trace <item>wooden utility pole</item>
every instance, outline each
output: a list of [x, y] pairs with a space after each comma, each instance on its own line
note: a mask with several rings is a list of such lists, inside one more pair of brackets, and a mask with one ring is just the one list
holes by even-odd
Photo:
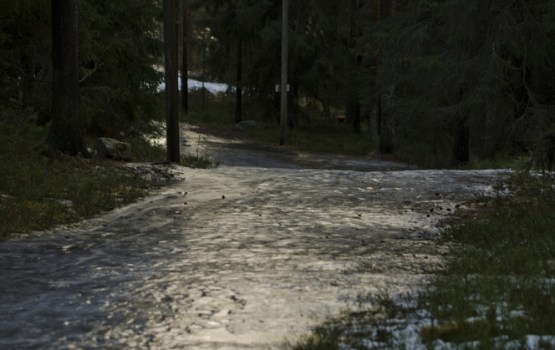
[[280, 145], [285, 145], [287, 136], [287, 111], [288, 75], [288, 0], [282, 0], [282, 39], [281, 62], [281, 94], [280, 113], [281, 111], [280, 120]]
[[176, 0], [163, 0], [164, 24], [164, 41], [165, 63], [165, 83], [166, 119], [167, 157], [169, 161], [177, 163], [180, 162], [179, 107], [178, 74], [178, 41], [177, 4]]

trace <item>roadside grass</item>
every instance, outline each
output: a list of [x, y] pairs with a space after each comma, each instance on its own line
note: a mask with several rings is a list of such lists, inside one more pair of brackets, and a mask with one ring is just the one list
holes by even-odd
[[[46, 229], [56, 225], [74, 222], [134, 201], [146, 195], [148, 189], [166, 184], [167, 180], [160, 178], [147, 179], [116, 162], [63, 156], [46, 157], [38, 153], [37, 148], [46, 138], [46, 129], [30, 125], [9, 125], [0, 122], [0, 165], [2, 169], [0, 173], [0, 238], [6, 238], [11, 234]], [[148, 155], [146, 144], [135, 154], [147, 154], [147, 158], [156, 159], [158, 150], [150, 150]]]
[[130, 144], [134, 159], [134, 161], [141, 162], [160, 162], [165, 160], [167, 156], [166, 148], [163, 146], [154, 144], [149, 140], [142, 138], [135, 137], [135, 138], [123, 140]]
[[530, 164], [530, 156], [526, 156], [522, 155], [522, 156], [507, 157], [489, 160], [481, 160], [473, 161], [468, 164], [459, 167], [459, 169], [464, 170], [472, 170], [495, 169], [511, 169], [516, 171], [520, 171], [526, 169]]
[[[287, 148], [297, 151], [303, 152], [323, 154], [360, 155], [368, 155], [373, 154], [376, 148], [365, 130], [356, 135], [353, 131], [350, 124], [342, 124], [330, 121], [324, 121], [308, 126], [304, 126], [288, 130], [287, 135]], [[271, 143], [277, 143], [279, 140], [279, 129], [277, 126], [272, 129], [260, 129], [248, 131], [249, 137], [260, 142]]]
[[444, 237], [454, 245], [446, 269], [436, 274], [432, 282], [415, 298], [386, 298], [369, 303], [375, 306], [370, 310], [354, 312], [331, 323], [328, 328], [340, 332], [334, 347], [317, 345], [318, 333], [302, 341], [296, 349], [542, 349], [555, 349], [555, 181], [553, 177], [516, 174], [507, 182], [510, 194], [482, 200], [475, 211], [466, 213], [466, 219], [456, 221], [445, 229]]
[[181, 160], [180, 164], [183, 166], [192, 168], [197, 169], [207, 169], [217, 167], [219, 164], [215, 162], [210, 158], [204, 155], [200, 155], [185, 155], [181, 156]]

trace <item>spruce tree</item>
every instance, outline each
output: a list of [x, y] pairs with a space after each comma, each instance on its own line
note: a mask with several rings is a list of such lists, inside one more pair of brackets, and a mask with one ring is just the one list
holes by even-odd
[[547, 1], [531, 2], [521, 0], [509, 2], [498, 0], [484, 2], [455, 0], [446, 2], [438, 1], [397, 1], [397, 13], [393, 18], [367, 31], [366, 40], [375, 42], [384, 60], [380, 61], [376, 76], [367, 75], [368, 87], [375, 81], [385, 94], [385, 107], [392, 113], [395, 139], [404, 155], [424, 165], [448, 165], [462, 163], [472, 159], [483, 159], [529, 151], [538, 132], [552, 124], [548, 111], [553, 105], [553, 98], [545, 97], [544, 91], [548, 90], [553, 73], [547, 68], [553, 59], [552, 40], [545, 17]]
[[166, 131], [167, 157], [170, 162], [180, 163], [179, 109], [178, 72], [178, 23], [176, 14], [178, 7], [176, 0], [164, 0], [163, 6], [164, 18], [164, 31], [165, 77], [166, 89], [165, 87]]

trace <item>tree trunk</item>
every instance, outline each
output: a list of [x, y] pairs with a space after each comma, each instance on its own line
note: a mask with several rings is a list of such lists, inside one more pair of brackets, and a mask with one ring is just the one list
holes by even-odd
[[238, 123], [242, 121], [242, 96], [243, 92], [242, 85], [242, 69], [243, 63], [242, 50], [243, 50], [242, 46], [242, 42], [241, 38], [238, 38], [237, 47], [237, 60], [236, 65], [237, 63], [236, 72], [236, 94], [235, 117], [235, 122]]
[[358, 46], [357, 41], [362, 34], [358, 19], [356, 17], [360, 11], [361, 5], [359, 0], [351, 0], [350, 9], [350, 43], [352, 54], [352, 64], [350, 81], [351, 89], [350, 87], [349, 98], [347, 105], [346, 116], [348, 121], [352, 123], [352, 131], [357, 134], [361, 132], [361, 107], [359, 99], [359, 85], [357, 79], [362, 61], [362, 56], [357, 51]]
[[165, 81], [166, 87], [165, 91], [166, 101], [166, 117], [167, 157], [169, 161], [178, 163], [180, 161], [179, 124], [179, 102], [178, 79], [178, 29], [176, 13], [178, 8], [176, 0], [164, 0], [163, 4], [164, 10], [164, 38], [165, 60]]
[[188, 83], [189, 57], [189, 29], [190, 21], [189, 14], [187, 6], [187, 1], [183, 0], [182, 7], [183, 5], [182, 14], [182, 48], [181, 83], [181, 99], [183, 112], [187, 114], [189, 109], [188, 87]]
[[387, 114], [383, 110], [383, 104], [380, 98], [377, 102], [377, 117], [379, 124], [379, 150], [380, 154], [392, 154], [394, 150], [393, 133]]
[[383, 1], [379, 0], [372, 0], [371, 7], [372, 16], [372, 20], [375, 22], [378, 22], [381, 18], [381, 8], [382, 10], [381, 2]]
[[[388, 116], [384, 111], [383, 100], [383, 96], [378, 96], [376, 104], [377, 104], [377, 124], [379, 139], [379, 152], [382, 154], [389, 154], [393, 153], [394, 149], [393, 131], [391, 123]], [[376, 22], [383, 20], [391, 16], [393, 11], [393, 4], [392, 0], [372, 0], [372, 20]], [[379, 64], [380, 58], [376, 56], [373, 59], [376, 68]]]
[[88, 156], [83, 137], [83, 132], [79, 114], [80, 104], [79, 79], [78, 34], [78, 23], [77, 0], [52, 0], [52, 54], [53, 74], [52, 97], [52, 123], [47, 140], [49, 149], [55, 152], [60, 152], [72, 155]]
[[287, 88], [288, 84], [288, 14], [289, 0], [282, 0], [282, 30], [281, 65], [280, 110], [280, 145], [285, 145], [287, 138], [288, 104]]
[[351, 101], [348, 104], [346, 112], [346, 118], [347, 120], [352, 122], [352, 128], [353, 132], [357, 134], [361, 132], [361, 105], [359, 101], [354, 96]]
[[469, 142], [469, 128], [465, 117], [457, 117], [455, 121], [454, 128], [453, 153], [452, 151], [452, 165], [461, 165], [466, 164], [470, 161]]

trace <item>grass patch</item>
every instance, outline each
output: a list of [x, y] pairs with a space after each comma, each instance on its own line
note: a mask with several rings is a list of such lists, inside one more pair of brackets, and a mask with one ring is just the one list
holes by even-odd
[[138, 138], [124, 140], [130, 144], [133, 155], [135, 161], [142, 162], [157, 162], [164, 161], [167, 156], [167, 152], [165, 147], [161, 145], [155, 145], [149, 140]]
[[299, 343], [292, 349], [297, 350], [311, 350], [315, 349], [324, 350], [334, 350], [338, 349], [338, 344], [341, 333], [336, 329], [328, 327], [319, 327], [312, 334], [301, 339]]
[[[370, 304], [383, 306], [382, 313], [373, 310], [353, 313], [331, 324], [334, 329], [341, 328], [341, 334], [337, 339], [337, 345], [342, 344], [354, 349], [555, 349], [555, 178], [517, 174], [506, 185], [510, 190], [509, 195], [483, 200], [469, 220], [456, 223], [446, 230], [444, 236], [455, 244], [446, 269], [437, 274], [434, 280], [416, 299], [375, 302]], [[311, 349], [325, 349], [314, 345]]]
[[[460, 244], [457, 256], [452, 259], [447, 270], [437, 278], [434, 287], [426, 297], [427, 307], [441, 325], [452, 327], [450, 339], [455, 342], [474, 341], [486, 344], [493, 338], [520, 339], [528, 335], [555, 336], [555, 183], [553, 178], [517, 175], [508, 183], [512, 194], [507, 198], [497, 198], [485, 202], [479, 219], [458, 224], [448, 232], [452, 240]], [[425, 340], [445, 339], [445, 333], [429, 330], [423, 334]]]
[[[287, 146], [292, 150], [311, 153], [330, 154], [357, 155], [368, 155], [372, 153], [375, 148], [366, 132], [354, 134], [349, 124], [342, 124], [331, 122], [323, 122], [310, 126], [299, 127], [288, 131], [287, 136]], [[257, 141], [269, 143], [277, 143], [279, 140], [279, 130], [277, 125], [275, 129], [261, 129], [253, 130], [248, 132], [249, 136]]]
[[0, 163], [2, 170], [0, 174], [0, 238], [4, 238], [13, 233], [45, 229], [60, 224], [75, 222], [133, 201], [145, 195], [148, 189], [164, 184], [167, 180], [155, 178], [147, 180], [116, 162], [84, 159], [64, 156], [48, 157], [40, 155], [36, 150], [46, 137], [46, 129], [29, 125], [17, 126], [0, 123], [0, 131], [3, 136], [0, 140]]
[[198, 155], [194, 156], [191, 155], [181, 156], [181, 160], [180, 165], [188, 167], [198, 169], [207, 169], [217, 167], [219, 164], [215, 162], [211, 159], [205, 156]]
[[508, 157], [489, 160], [484, 160], [474, 161], [466, 165], [460, 166], [460, 169], [465, 170], [472, 170], [495, 169], [511, 169], [517, 171], [527, 169], [530, 165], [530, 156], [526, 155], [521, 155], [523, 156]]

